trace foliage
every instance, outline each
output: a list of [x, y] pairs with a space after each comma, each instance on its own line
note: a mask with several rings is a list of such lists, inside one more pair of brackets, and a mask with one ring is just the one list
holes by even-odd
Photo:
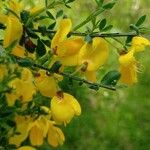
[[[103, 88], [115, 91], [124, 85], [132, 85], [138, 81], [137, 75], [139, 68], [139, 63], [135, 57], [139, 53], [143, 52], [145, 47], [150, 45], [150, 41], [142, 36], [146, 29], [143, 25], [147, 15], [141, 16], [136, 22], [129, 25], [131, 32], [125, 33], [112, 33], [109, 31], [115, 27], [104, 17], [99, 19], [99, 16], [113, 8], [118, 1], [114, 0], [107, 2], [100, 0], [95, 0], [97, 7], [92, 13], [81, 22], [72, 28], [72, 20], [66, 16], [65, 12], [62, 8], [57, 10], [57, 6], [63, 6], [70, 10], [74, 0], [64, 0], [42, 1], [40, 6], [38, 1], [29, 3], [23, 0], [19, 1], [15, 0], [7, 1], [0, 2], [1, 11], [0, 12], [0, 28], [2, 37], [1, 41], [0, 72], [0, 118], [1, 122], [0, 129], [0, 148], [5, 149], [17, 149], [21, 150], [25, 149], [34, 150], [33, 146], [38, 149], [42, 149], [46, 146], [50, 145], [56, 147], [63, 144], [65, 140], [65, 136], [60, 128], [70, 123], [74, 116], [79, 116], [81, 113], [81, 107], [87, 106], [81, 101], [81, 106], [77, 100], [85, 98], [80, 96], [81, 90], [84, 92], [86, 87], [96, 91]], [[105, 68], [106, 63], [109, 58], [109, 43], [116, 48], [118, 56], [119, 68], [111, 69], [106, 67], [106, 71], [99, 73], [104, 77], [98, 80], [96, 74], [99, 69]], [[112, 40], [121, 45], [112, 44]], [[119, 37], [124, 37], [121, 42]], [[84, 28], [83, 32], [78, 31]], [[94, 125], [91, 119], [91, 126]], [[77, 93], [76, 89], [80, 89]], [[87, 118], [90, 116], [88, 113]], [[94, 118], [98, 118], [96, 115]], [[110, 128], [108, 126], [106, 130]]]

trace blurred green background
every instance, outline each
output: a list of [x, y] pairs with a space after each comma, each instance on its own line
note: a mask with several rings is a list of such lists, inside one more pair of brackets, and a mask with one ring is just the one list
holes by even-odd
[[[101, 89], [97, 92], [86, 88], [81, 87], [77, 87], [75, 83], [72, 87], [66, 86], [65, 87], [66, 92], [70, 89], [75, 96], [79, 101], [81, 105], [82, 109], [82, 115], [79, 117], [72, 120], [70, 124], [63, 128], [64, 133], [66, 138], [66, 141], [62, 147], [56, 148], [58, 150], [150, 150], [150, 71], [149, 67], [150, 61], [150, 50], [148, 49], [141, 53], [137, 57], [141, 64], [141, 73], [138, 74], [139, 80], [137, 84], [131, 87], [119, 89], [115, 92], [107, 90]], [[114, 8], [110, 11], [106, 12], [99, 16], [102, 20], [105, 16], [108, 22], [114, 25], [114, 31], [127, 32], [129, 31], [129, 25], [136, 22], [139, 17], [145, 14], [148, 16], [144, 25], [150, 28], [150, 0], [118, 0], [118, 1]], [[76, 25], [86, 18], [97, 6], [94, 0], [77, 0], [71, 4], [72, 9], [68, 9], [61, 6], [57, 9], [63, 9], [65, 13], [73, 20], [73, 25]], [[117, 56], [114, 48], [110, 46], [110, 58], [104, 68], [100, 70], [99, 77], [101, 79], [103, 73], [109, 70], [106, 69], [112, 70], [118, 68]], [[44, 150], [52, 149], [54, 148], [48, 148], [45, 145]], [[149, 34], [145, 35], [150, 38]], [[104, 0], [107, 2], [108, 0]]]
[[[65, 134], [66, 138], [65, 144], [61, 147], [57, 148], [59, 150], [150, 150], [150, 70], [149, 66], [150, 62], [150, 51], [148, 48], [144, 52], [139, 54], [138, 59], [141, 64], [141, 73], [138, 74], [139, 80], [137, 84], [133, 86], [117, 90], [117, 92], [113, 92], [106, 90], [102, 90], [102, 89], [97, 92], [88, 89], [84, 89], [73, 87], [71, 88], [74, 94], [78, 99], [82, 107], [82, 114], [80, 117], [76, 118], [63, 130]], [[145, 14], [147, 15], [145, 25], [150, 28], [150, 0], [118, 0], [118, 2], [112, 10], [104, 13], [100, 18], [106, 17], [109, 23], [114, 25], [115, 30], [123, 32], [129, 31], [129, 24], [136, 22], [139, 17]], [[80, 22], [94, 10], [97, 6], [94, 0], [77, 0], [71, 5], [73, 9], [68, 9], [65, 11], [67, 15], [73, 19], [73, 23], [76, 25]], [[117, 57], [114, 49], [110, 46], [110, 52], [111, 58], [106, 65], [106, 68], [112, 70], [118, 67], [117, 61]], [[147, 33], [147, 37], [150, 37]], [[103, 69], [100, 71], [104, 71]]]

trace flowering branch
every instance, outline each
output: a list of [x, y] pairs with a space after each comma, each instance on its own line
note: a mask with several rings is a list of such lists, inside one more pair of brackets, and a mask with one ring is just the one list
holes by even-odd
[[19, 57], [17, 57], [13, 55], [13, 57], [15, 57], [17, 62], [20, 64], [25, 63], [23, 64], [27, 64], [28, 67], [35, 67], [41, 69], [42, 69], [51, 73], [56, 73], [60, 75], [64, 76], [70, 79], [78, 81], [82, 83], [86, 83], [85, 84], [99, 88], [99, 87], [107, 89], [114, 91], [116, 90], [116, 88], [112, 86], [102, 85], [104, 84], [95, 83], [91, 82], [76, 76], [74, 76], [70, 74], [62, 72], [56, 71], [52, 71], [51, 68], [48, 68], [41, 65], [35, 63], [27, 59]]

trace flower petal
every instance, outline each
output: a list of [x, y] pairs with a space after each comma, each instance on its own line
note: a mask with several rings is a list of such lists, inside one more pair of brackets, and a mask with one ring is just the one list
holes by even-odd
[[79, 53], [79, 60], [78, 58], [79, 65], [80, 65], [86, 62], [88, 64], [87, 66], [87, 70], [90, 71], [94, 71], [96, 70], [105, 63], [108, 57], [109, 52], [108, 49], [108, 45], [106, 41], [102, 38], [96, 37], [97, 38], [93, 38], [93, 42], [91, 43], [86, 43], [81, 49]]
[[135, 48], [135, 52], [139, 52], [143, 51], [146, 46], [150, 46], [150, 41], [147, 39], [143, 37], [133, 37], [131, 44], [131, 46], [134, 50]]
[[73, 39], [68, 39], [58, 44], [58, 45], [57, 49], [56, 54], [60, 57], [68, 56], [76, 54], [80, 50], [84, 43], [84, 42], [83, 38], [79, 38], [81, 37]]
[[3, 45], [5, 49], [7, 47], [15, 41], [18, 40], [20, 40], [21, 36], [22, 36], [23, 28], [21, 23], [18, 18], [10, 16], [8, 16], [7, 22], [6, 24], [7, 28], [6, 28], [4, 40]]
[[72, 26], [71, 20], [69, 19], [64, 19], [60, 21], [59, 27], [51, 42], [51, 48], [53, 49], [57, 48], [58, 44], [65, 40], [65, 39], [67, 35], [70, 31]]

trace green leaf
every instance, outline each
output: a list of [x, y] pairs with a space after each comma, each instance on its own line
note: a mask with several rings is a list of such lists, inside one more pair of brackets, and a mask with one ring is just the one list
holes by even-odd
[[113, 25], [110, 25], [106, 26], [103, 30], [102, 28], [103, 33], [105, 30], [105, 32], [112, 29], [113, 27]]
[[28, 28], [27, 27], [26, 31], [29, 37], [36, 39], [38, 38], [38, 36], [35, 32]]
[[125, 43], [126, 43], [127, 46], [132, 40], [133, 36], [128, 36]]
[[104, 0], [95, 0], [98, 6], [102, 6], [104, 2]]
[[18, 64], [23, 67], [31, 67], [33, 63], [32, 63], [31, 59], [27, 58], [20, 58], [22, 59], [17, 59]]
[[24, 24], [27, 22], [30, 16], [30, 13], [27, 11], [23, 10], [20, 14], [21, 19]]
[[67, 3], [67, 4], [70, 3], [74, 2], [76, 0], [68, 0]]
[[45, 55], [46, 51], [46, 49], [44, 44], [39, 38], [37, 42], [36, 52], [38, 56], [42, 56]]
[[49, 12], [51, 11], [46, 11], [46, 13], [50, 19], [51, 18], [53, 20], [55, 20], [55, 17]]
[[106, 4], [102, 7], [105, 9], [109, 9], [108, 10], [113, 8], [116, 3], [117, 2], [111, 2]]
[[48, 27], [49, 30], [53, 30], [56, 24], [56, 22], [55, 22], [50, 25]]
[[144, 15], [140, 17], [136, 23], [135, 26], [139, 26], [138, 27], [143, 24], [146, 18], [146, 15]]
[[99, 29], [100, 31], [105, 27], [107, 22], [105, 18], [101, 20], [99, 24]]
[[101, 83], [102, 84], [104, 85], [115, 86], [120, 78], [121, 75], [118, 71], [114, 70], [109, 72], [102, 78]]
[[63, 10], [61, 10], [57, 12], [56, 17], [57, 18], [61, 17], [63, 14]]
[[48, 16], [42, 16], [44, 15], [37, 17], [33, 20], [36, 22], [40, 20], [42, 20], [50, 17]]
[[52, 66], [50, 69], [51, 72], [55, 73], [59, 72], [59, 70], [62, 65], [60, 61], [56, 61]]
[[137, 31], [135, 32], [139, 33], [139, 28], [133, 24], [132, 24], [128, 27], [130, 27], [130, 30]]
[[47, 30], [45, 25], [41, 26], [38, 26], [38, 28], [42, 35], [43, 37], [45, 35]]
[[41, 40], [48, 48], [50, 45], [50, 40]]

